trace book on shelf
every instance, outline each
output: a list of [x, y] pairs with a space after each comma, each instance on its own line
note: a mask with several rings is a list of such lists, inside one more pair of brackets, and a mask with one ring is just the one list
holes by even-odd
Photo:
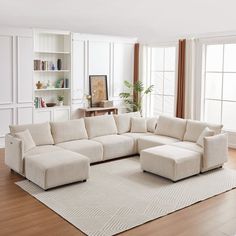
[[41, 97], [35, 97], [34, 102], [35, 109], [36, 108], [42, 108], [46, 107], [46, 103], [44, 99]]

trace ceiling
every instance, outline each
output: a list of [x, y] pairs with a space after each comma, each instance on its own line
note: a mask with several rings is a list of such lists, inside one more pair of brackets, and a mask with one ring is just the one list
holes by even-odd
[[169, 41], [183, 37], [216, 32], [225, 32], [236, 31], [236, 0], [138, 0], [36, 0], [0, 0], [0, 25], [28, 27], [57, 29], [68, 30], [76, 32], [122, 36], [136, 37], [142, 42], [151, 43]]

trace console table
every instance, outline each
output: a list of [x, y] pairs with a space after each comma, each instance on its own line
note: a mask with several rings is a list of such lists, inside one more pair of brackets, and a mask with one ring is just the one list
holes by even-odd
[[118, 114], [118, 108], [114, 107], [109, 107], [105, 108], [99, 107], [93, 107], [91, 108], [79, 108], [79, 116], [82, 117], [89, 117], [93, 116], [104, 115], [105, 113], [112, 114]]

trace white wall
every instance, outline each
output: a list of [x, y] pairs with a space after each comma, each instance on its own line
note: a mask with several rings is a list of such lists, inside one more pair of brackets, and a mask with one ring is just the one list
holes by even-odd
[[33, 49], [32, 32], [31, 30], [19, 29], [15, 30], [6, 28], [0, 28], [0, 69], [1, 73], [0, 80], [0, 143], [1, 147], [4, 142], [4, 137], [7, 132], [9, 132], [8, 124], [15, 124], [32, 123], [33, 117], [33, 98], [32, 79]]
[[77, 118], [79, 115], [77, 109], [85, 106], [84, 95], [89, 93], [89, 75], [107, 75], [108, 81], [108, 99], [113, 101], [115, 106], [118, 106], [121, 112], [123, 111], [124, 107], [121, 103], [121, 99], [119, 97], [119, 93], [123, 91], [123, 84], [124, 80], [133, 81], [134, 55], [134, 45], [136, 41], [135, 39], [129, 39], [112, 37], [88, 35], [77, 34], [75, 33], [72, 38], [72, 62], [73, 80], [72, 103], [72, 118]]

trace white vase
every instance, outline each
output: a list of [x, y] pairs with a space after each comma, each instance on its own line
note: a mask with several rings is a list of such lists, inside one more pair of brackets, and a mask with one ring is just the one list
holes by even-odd
[[63, 106], [63, 101], [59, 101], [59, 106]]

